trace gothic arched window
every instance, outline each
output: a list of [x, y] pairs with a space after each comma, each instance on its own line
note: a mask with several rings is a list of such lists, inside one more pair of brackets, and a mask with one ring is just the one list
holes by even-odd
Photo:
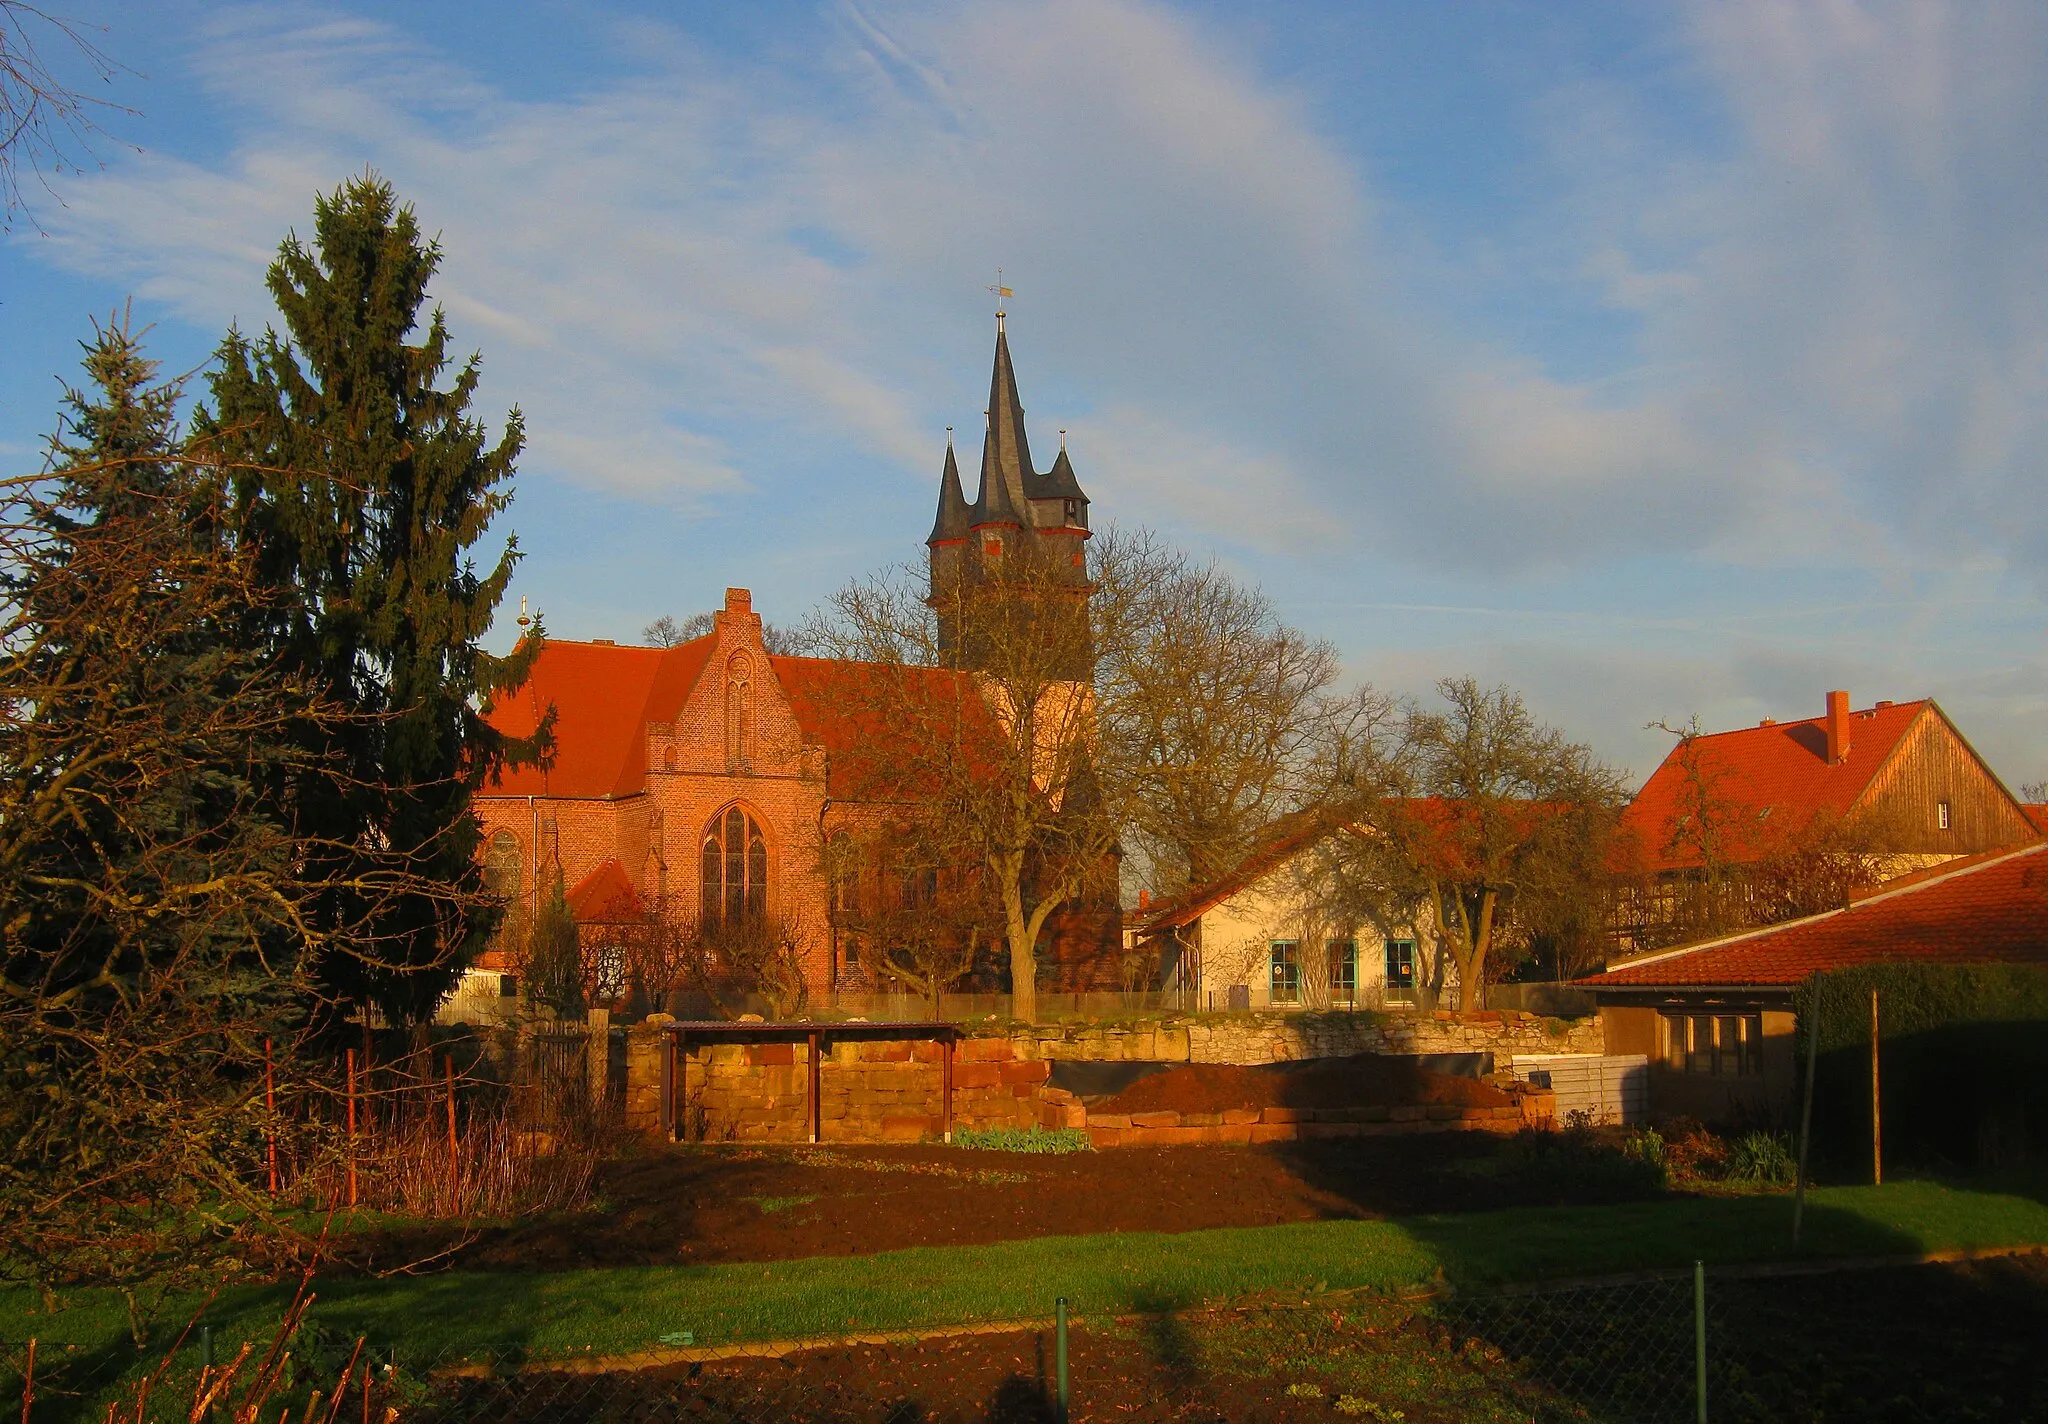
[[708, 826], [702, 846], [702, 917], [705, 923], [732, 923], [765, 915], [767, 909], [768, 859], [765, 839], [757, 822], [737, 805], [728, 809]]
[[483, 865], [484, 893], [504, 902], [506, 908], [494, 938], [497, 947], [516, 942], [523, 932], [522, 872], [524, 856], [518, 838], [510, 831], [500, 830], [491, 837], [486, 846]]
[[751, 691], [749, 662], [742, 656], [736, 655], [727, 663], [726, 720], [728, 761], [734, 764], [747, 762], [751, 749]]

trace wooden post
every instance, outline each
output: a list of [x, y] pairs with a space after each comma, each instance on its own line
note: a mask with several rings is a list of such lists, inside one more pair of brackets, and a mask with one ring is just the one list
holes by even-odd
[[279, 1180], [277, 1146], [274, 1128], [275, 1108], [275, 1094], [272, 1040], [266, 1036], [264, 1043], [266, 1106], [266, 1147], [268, 1171], [268, 1188], [270, 1196], [276, 1196], [279, 1190]]
[[954, 1037], [948, 1032], [942, 1038], [942, 1124], [943, 1140], [948, 1144], [952, 1142], [955, 1044]]
[[809, 1141], [814, 1144], [821, 1141], [822, 1109], [820, 1094], [820, 1051], [821, 1035], [816, 1029], [808, 1033], [808, 1089], [809, 1111]]
[[1792, 1240], [1795, 1248], [1799, 1246], [1807, 1181], [1815, 1072], [1817, 1068], [1817, 1047], [1820, 1030], [1819, 1010], [1819, 980], [1814, 980], [1808, 997], [1807, 1012], [1808, 1061], [1804, 1083], [1796, 1182]]
[[678, 1078], [687, 1071], [686, 1051], [681, 1030], [662, 1032], [660, 1066], [658, 1125], [672, 1142], [681, 1138], [681, 1127], [677, 1105], [683, 1094]]
[[30, 1424], [31, 1412], [34, 1397], [33, 1390], [37, 1342], [35, 1337], [31, 1337], [27, 1344], [23, 1391], [22, 1424]]
[[1870, 1083], [1871, 1089], [1873, 1180], [1874, 1185], [1882, 1185], [1881, 1115], [1879, 1067], [1880, 1040], [1879, 993], [1873, 987], [1870, 997]]
[[347, 1099], [347, 1181], [348, 1205], [353, 1209], [358, 1203], [357, 1154], [358, 1109], [357, 1104], [357, 1065], [356, 1050], [352, 1047], [346, 1051]]
[[449, 1157], [449, 1175], [451, 1198], [451, 1214], [459, 1209], [459, 1165], [454, 1073], [452, 1053], [444, 1057], [445, 1079], [445, 1094], [447, 1121]]

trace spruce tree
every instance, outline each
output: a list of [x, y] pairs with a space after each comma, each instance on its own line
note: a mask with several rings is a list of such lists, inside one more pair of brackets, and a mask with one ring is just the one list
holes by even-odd
[[449, 334], [438, 306], [414, 338], [441, 253], [386, 182], [368, 173], [317, 199], [312, 247], [288, 235], [267, 278], [285, 327], [253, 341], [231, 330], [210, 380], [213, 404], [195, 422], [208, 452], [232, 467], [233, 517], [266, 582], [283, 596], [255, 633], [286, 665], [303, 671], [353, 716], [344, 725], [306, 728], [308, 739], [347, 771], [342, 781], [307, 776], [287, 790], [299, 835], [317, 847], [325, 929], [354, 951], [326, 958], [322, 982], [336, 1000], [373, 1003], [397, 1021], [424, 1020], [493, 931], [501, 908], [484, 896], [473, 795], [505, 765], [534, 757], [546, 736], [515, 743], [483, 719], [491, 695], [522, 682], [539, 645], [538, 631], [502, 660], [481, 649], [519, 553], [513, 538], [481, 574], [470, 554], [507, 503], [523, 432], [516, 408], [496, 442], [469, 409], [481, 372], [474, 354], [447, 385]]

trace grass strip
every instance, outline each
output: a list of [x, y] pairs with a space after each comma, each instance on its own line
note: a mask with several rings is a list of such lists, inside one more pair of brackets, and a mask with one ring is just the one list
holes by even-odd
[[[763, 1263], [531, 1273], [459, 1272], [390, 1280], [336, 1279], [321, 1282], [314, 1320], [347, 1338], [366, 1334], [381, 1357], [432, 1361], [474, 1355], [548, 1357], [643, 1352], [684, 1331], [699, 1345], [1012, 1319], [1044, 1314], [1061, 1294], [1077, 1314], [1168, 1310], [1263, 1293], [1359, 1288], [1397, 1291], [1442, 1279], [1473, 1286], [1681, 1266], [1699, 1258], [1712, 1265], [1790, 1259], [1790, 1197], [1756, 1195], [1662, 1200], [1601, 1207], [1549, 1208], [1155, 1234], [1107, 1234]], [[2048, 1191], [1997, 1191], [1910, 1180], [1882, 1187], [1828, 1188], [1810, 1194], [1804, 1257], [1895, 1255], [2048, 1243]], [[97, 1353], [129, 1352], [122, 1303], [112, 1291], [72, 1291], [54, 1316], [35, 1312], [32, 1294], [0, 1291], [0, 1338], [28, 1336]], [[266, 1336], [288, 1292], [268, 1286], [225, 1291], [209, 1312], [219, 1341]], [[174, 1301], [159, 1309], [159, 1320], [179, 1317]]]

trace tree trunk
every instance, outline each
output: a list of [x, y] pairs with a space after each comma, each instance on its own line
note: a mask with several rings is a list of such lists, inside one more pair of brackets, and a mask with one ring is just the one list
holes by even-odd
[[1013, 1016], [1026, 1022], [1036, 1022], [1036, 973], [1035, 934], [1024, 909], [1021, 884], [1022, 856], [997, 858], [992, 867], [1000, 877], [1010, 955], [1012, 1006]]

